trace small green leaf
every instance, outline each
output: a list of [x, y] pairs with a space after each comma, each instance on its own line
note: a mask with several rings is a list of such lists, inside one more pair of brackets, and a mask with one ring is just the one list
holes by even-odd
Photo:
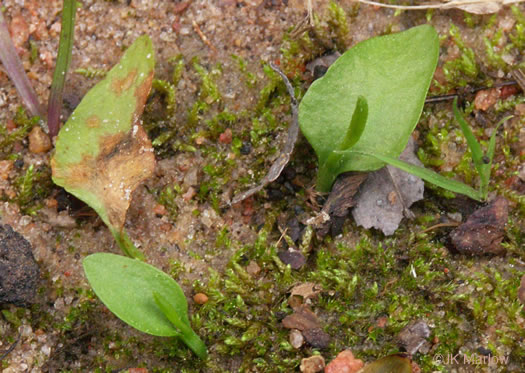
[[434, 171], [408, 163], [398, 159], [384, 155], [367, 153], [362, 153], [369, 156], [374, 157], [381, 161], [398, 168], [404, 171], [419, 177], [424, 180], [425, 180], [442, 188], [449, 190], [453, 192], [462, 194], [481, 202], [482, 198], [479, 192], [465, 184], [442, 176]]
[[95, 293], [107, 307], [113, 313], [124, 322], [143, 332], [158, 336], [179, 336], [182, 332], [172, 324], [157, 305], [153, 293], [159, 294], [182, 322], [189, 327], [188, 308], [185, 296], [178, 284], [167, 274], [150, 265], [138, 260], [107, 253], [97, 253], [84, 258], [83, 265], [87, 278]]
[[[314, 149], [319, 159], [320, 172], [324, 172], [322, 166], [328, 164], [337, 166], [332, 172], [335, 176], [325, 178], [334, 180], [338, 174], [348, 171], [370, 171], [382, 167], [384, 163], [373, 157], [358, 152], [379, 153], [398, 158], [404, 148], [421, 114], [425, 98], [437, 63], [439, 46], [438, 36], [434, 28], [428, 25], [422, 25], [400, 33], [373, 38], [358, 44], [346, 52], [330, 67], [325, 75], [313, 83], [302, 100], [299, 109], [299, 123], [303, 133]], [[360, 139], [352, 148], [355, 152], [347, 152], [336, 163], [327, 161], [339, 145], [341, 136], [347, 133], [349, 119], [355, 111], [359, 96], [365, 97], [368, 105], [368, 118]], [[331, 184], [324, 183], [317, 188], [324, 192], [329, 191]]]
[[483, 157], [484, 155], [481, 146], [472, 132], [468, 124], [463, 117], [459, 110], [457, 106], [457, 96], [453, 102], [453, 109], [454, 115], [459, 124], [462, 131], [466, 139], [468, 147], [470, 148], [472, 155], [472, 159], [477, 170], [480, 176], [484, 174], [484, 169], [487, 165], [483, 161]]
[[343, 151], [348, 150], [354, 146], [359, 140], [365, 128], [368, 116], [368, 105], [366, 99], [362, 96], [358, 96], [354, 112], [349, 126], [346, 133], [345, 137], [337, 149]]

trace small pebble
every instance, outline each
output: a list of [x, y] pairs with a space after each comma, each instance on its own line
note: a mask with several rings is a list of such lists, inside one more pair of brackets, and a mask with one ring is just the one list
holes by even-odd
[[337, 355], [335, 359], [328, 364], [325, 369], [325, 373], [355, 373], [359, 371], [364, 365], [363, 361], [355, 358], [350, 350], [344, 350]]
[[10, 171], [13, 169], [14, 163], [12, 160], [4, 160], [0, 161], [0, 179], [5, 180], [7, 180], [9, 176]]
[[246, 268], [246, 270], [250, 275], [255, 277], [256, 276], [260, 273], [261, 269], [259, 265], [254, 261], [252, 259]]
[[196, 303], [201, 305], [206, 303], [208, 301], [208, 297], [206, 294], [202, 293], [196, 293], [193, 298], [195, 302]]
[[224, 132], [220, 134], [219, 138], [219, 142], [223, 144], [230, 144], [232, 141], [232, 133], [231, 129], [227, 128]]
[[321, 372], [325, 367], [325, 361], [323, 357], [319, 355], [315, 355], [310, 357], [301, 360], [300, 371], [304, 373], [314, 373]]
[[301, 332], [297, 329], [291, 329], [290, 332], [289, 337], [289, 341], [293, 348], [298, 349], [304, 344], [304, 337]]
[[160, 204], [158, 204], [154, 207], [153, 211], [156, 215], [163, 216], [167, 214], [167, 211], [164, 205]]
[[44, 133], [44, 132], [39, 126], [35, 126], [29, 134], [29, 151], [33, 153], [43, 153], [48, 151], [51, 147], [51, 142], [48, 135]]
[[250, 154], [251, 150], [252, 150], [252, 146], [250, 142], [244, 141], [240, 149], [239, 150], [242, 155], [246, 155]]

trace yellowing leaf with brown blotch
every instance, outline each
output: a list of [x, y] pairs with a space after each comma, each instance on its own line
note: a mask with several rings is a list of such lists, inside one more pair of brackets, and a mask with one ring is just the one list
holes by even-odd
[[118, 64], [111, 69], [103, 80], [96, 85], [88, 92], [59, 133], [56, 143], [56, 150], [51, 162], [54, 182], [92, 207], [108, 226], [124, 251], [133, 256], [139, 255], [130, 251], [136, 251], [123, 229], [127, 209], [130, 204], [131, 194], [138, 185], [153, 174], [155, 164], [155, 160], [151, 143], [141, 125], [140, 117], [151, 88], [154, 72], [154, 59], [152, 43], [149, 37], [145, 35], [137, 39], [126, 51]]

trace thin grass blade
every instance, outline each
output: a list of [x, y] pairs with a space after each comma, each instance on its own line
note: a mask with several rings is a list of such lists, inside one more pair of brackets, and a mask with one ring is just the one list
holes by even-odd
[[483, 172], [483, 168], [486, 165], [483, 161], [483, 157], [484, 155], [481, 146], [472, 132], [468, 124], [463, 117], [459, 110], [457, 106], [457, 96], [453, 102], [453, 109], [454, 115], [456, 119], [460, 125], [462, 131], [467, 141], [467, 144], [471, 151], [474, 164], [480, 176]]
[[453, 192], [465, 195], [475, 200], [481, 201], [482, 199], [480, 193], [476, 190], [463, 183], [449, 179], [431, 170], [408, 163], [398, 159], [387, 156], [375, 154], [358, 152], [366, 155], [374, 157], [386, 163], [416, 176], [417, 176], [426, 181]]
[[489, 140], [486, 156], [484, 160], [485, 162], [482, 173], [480, 173], [480, 192], [483, 199], [486, 199], [488, 194], [488, 187], [490, 180], [491, 171], [495, 150], [496, 141], [496, 137], [499, 127], [512, 116], [507, 116], [498, 122]]
[[64, 0], [63, 4], [61, 30], [57, 59], [51, 87], [51, 91], [48, 106], [48, 124], [50, 135], [53, 137], [58, 134], [60, 123], [60, 114], [62, 107], [62, 100], [64, 87], [67, 74], [70, 65], [74, 38], [74, 29], [76, 10], [76, 0]]
[[12, 41], [10, 35], [6, 22], [1, 11], [0, 12], [0, 59], [6, 70], [7, 74], [12, 81], [24, 104], [32, 116], [39, 116], [40, 118], [44, 118], [44, 111], [28, 78]]

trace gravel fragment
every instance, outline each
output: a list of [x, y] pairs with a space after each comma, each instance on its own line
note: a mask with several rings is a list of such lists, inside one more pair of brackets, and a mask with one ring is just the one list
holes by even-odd
[[415, 354], [419, 350], [423, 348], [425, 344], [428, 344], [427, 340], [430, 335], [430, 330], [426, 322], [420, 320], [411, 323], [406, 326], [398, 335], [398, 343], [405, 351], [411, 355]]
[[304, 373], [314, 373], [321, 372], [325, 367], [325, 361], [323, 357], [319, 355], [315, 355], [307, 358], [304, 358], [301, 360], [300, 371]]
[[325, 332], [320, 328], [313, 328], [311, 329], [307, 329], [302, 332], [306, 340], [312, 347], [320, 349], [324, 349], [328, 347], [332, 338]]
[[33, 153], [44, 153], [51, 149], [51, 142], [48, 135], [38, 126], [35, 126], [29, 134], [29, 151]]
[[297, 329], [291, 329], [290, 332], [289, 337], [289, 341], [293, 348], [298, 349], [304, 344], [304, 337], [302, 333]]
[[364, 365], [363, 361], [359, 359], [355, 359], [353, 353], [349, 350], [344, 350], [337, 355], [335, 359], [328, 364], [325, 369], [325, 373], [355, 373], [361, 369]]
[[32, 302], [36, 294], [36, 290], [39, 278], [39, 269], [32, 253], [32, 248], [30, 244], [23, 236], [16, 232], [8, 225], [4, 225], [0, 224], [0, 304], [11, 303], [17, 306], [26, 306]]
[[284, 264], [288, 265], [290, 265], [292, 269], [297, 270], [304, 266], [306, 263], [306, 259], [302, 253], [298, 251], [282, 251], [278, 253], [279, 260], [280, 259]]

